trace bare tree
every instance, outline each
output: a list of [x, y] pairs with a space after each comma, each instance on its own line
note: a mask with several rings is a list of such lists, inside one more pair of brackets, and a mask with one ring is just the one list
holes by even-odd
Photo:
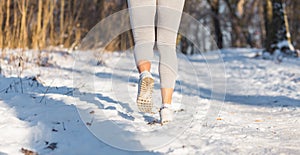
[[232, 46], [237, 47], [244, 47], [248, 45], [250, 45], [250, 47], [254, 47], [254, 43], [253, 42], [252, 37], [249, 31], [249, 26], [250, 22], [254, 15], [255, 8], [257, 8], [258, 2], [258, 0], [224, 0], [229, 10], [232, 31], [231, 36], [232, 42]]
[[212, 16], [214, 28], [215, 36], [217, 43], [217, 44], [219, 48], [223, 48], [223, 36], [222, 34], [220, 21], [219, 16], [219, 0], [208, 0], [208, 2], [211, 8], [212, 13], [213, 12]]
[[289, 28], [291, 35], [292, 33], [291, 37], [292, 43], [296, 49], [300, 49], [300, 42], [299, 44], [300, 36], [300, 15], [299, 17], [300, 12], [299, 7], [300, 9], [300, 1], [296, 0], [285, 0], [286, 16], [287, 14], [289, 24]]
[[265, 17], [266, 39], [266, 48], [265, 46], [266, 51], [272, 54], [277, 50], [278, 50], [283, 53], [288, 55], [292, 55], [296, 54], [295, 50], [291, 42], [291, 35], [289, 31], [289, 27], [286, 14], [285, 7], [283, 0], [266, 0], [264, 4], [265, 13]]
[[[3, 47], [3, 41], [4, 37], [3, 39], [4, 33], [2, 27], [0, 30], [0, 48]], [[2, 3], [0, 3], [0, 17], [3, 17], [4, 13], [3, 12], [4, 8], [3, 10], [4, 7], [4, 4]], [[3, 22], [3, 18], [0, 18], [0, 24], [4, 23]]]

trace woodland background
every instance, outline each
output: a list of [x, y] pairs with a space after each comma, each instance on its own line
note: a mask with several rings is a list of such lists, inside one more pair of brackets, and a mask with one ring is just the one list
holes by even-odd
[[[291, 55], [297, 55], [297, 51], [300, 47], [300, 25], [300, 1], [296, 0], [186, 0], [184, 11], [194, 17], [207, 27], [211, 34], [214, 36], [219, 48], [240, 47], [261, 48], [272, 54], [277, 49], [286, 54]], [[120, 10], [128, 8], [126, 0], [1, 0], [0, 7], [0, 49], [14, 49], [16, 48], [42, 50], [51, 47], [60, 47], [74, 49], [91, 28], [104, 18]], [[105, 48], [111, 51], [129, 48], [133, 46], [132, 33], [129, 31], [119, 36]], [[194, 53], [198, 51], [187, 47], [191, 45], [188, 40], [182, 37], [179, 43], [183, 53]], [[205, 47], [205, 42], [204, 40], [203, 47], [209, 50], [209, 47]], [[203, 33], [203, 39], [205, 39], [207, 34]]]

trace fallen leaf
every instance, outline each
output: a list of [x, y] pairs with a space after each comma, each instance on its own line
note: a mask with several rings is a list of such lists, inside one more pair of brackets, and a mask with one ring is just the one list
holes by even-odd
[[217, 117], [216, 120], [224, 120], [220, 117]]
[[25, 155], [38, 155], [38, 153], [27, 149], [21, 148], [21, 152]]
[[263, 122], [263, 120], [261, 120], [257, 119], [257, 120], [254, 121], [256, 122]]

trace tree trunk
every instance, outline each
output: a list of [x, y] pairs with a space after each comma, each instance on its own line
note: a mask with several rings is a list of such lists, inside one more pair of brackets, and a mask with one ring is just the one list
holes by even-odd
[[[1, 24], [0, 31], [0, 49], [4, 48], [3, 47], [3, 35], [4, 37], [3, 32], [2, 26], [3, 24], [3, 20], [4, 22], [3, 18], [0, 18], [0, 26]], [[4, 10], [3, 12], [4, 8], [3, 10], [4, 6], [4, 3], [1, 3], [0, 6], [0, 17], [4, 17], [4, 12], [3, 14]]]
[[19, 43], [19, 47], [24, 48], [28, 47], [28, 41], [27, 24], [27, 20], [26, 22], [27, 16], [27, 8], [28, 2], [24, 0], [19, 3], [19, 8], [22, 16], [21, 19], [21, 31], [20, 29], [21, 33], [20, 31], [21, 35], [20, 33], [21, 37], [20, 39], [21, 41]]
[[60, 40], [59, 38], [60, 42], [59, 40], [60, 45], [63, 45], [64, 41], [64, 35], [65, 31], [64, 22], [64, 14], [65, 0], [61, 0], [60, 3], [61, 1], [60, 6]]
[[208, 0], [208, 2], [210, 6], [213, 13], [212, 17], [213, 21], [215, 36], [217, 43], [218, 48], [223, 48], [223, 37], [220, 25], [220, 21], [218, 17], [219, 17], [219, 0]]
[[42, 6], [43, 2], [42, 0], [38, 0], [38, 10], [37, 15], [36, 28], [33, 34], [32, 45], [33, 49], [39, 49], [40, 38], [41, 32], [42, 22], [42, 18], [43, 4]]
[[290, 34], [289, 30], [288, 23], [285, 11], [285, 7], [283, 3], [283, 0], [267, 0], [264, 5], [265, 13], [265, 25], [267, 38], [266, 39], [266, 44], [265, 51], [271, 53], [269, 54], [273, 54], [276, 50], [280, 51], [280, 52], [288, 55], [292, 55], [296, 53], [294, 48], [291, 42]]
[[10, 30], [11, 32], [10, 27], [11, 27], [10, 22], [10, 10], [11, 0], [7, 0], [6, 3], [7, 1], [6, 6], [6, 15], [5, 30], [4, 28], [5, 34], [5, 38], [6, 38], [4, 42], [4, 45], [7, 47], [11, 47], [10, 42], [11, 44], [10, 39], [11, 41], [11, 35]]

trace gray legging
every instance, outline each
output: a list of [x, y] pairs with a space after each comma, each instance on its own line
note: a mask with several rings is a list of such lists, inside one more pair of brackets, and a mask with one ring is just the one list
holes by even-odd
[[131, 25], [132, 26], [135, 44], [134, 53], [136, 65], [142, 60], [146, 61], [150, 61], [153, 57], [153, 49], [155, 41], [155, 17], [157, 14], [157, 45], [160, 56], [159, 70], [160, 78], [161, 88], [174, 88], [177, 75], [178, 66], [176, 52], [176, 44], [177, 34], [181, 18], [181, 16], [185, 0], [128, 0], [129, 11], [130, 15]]

